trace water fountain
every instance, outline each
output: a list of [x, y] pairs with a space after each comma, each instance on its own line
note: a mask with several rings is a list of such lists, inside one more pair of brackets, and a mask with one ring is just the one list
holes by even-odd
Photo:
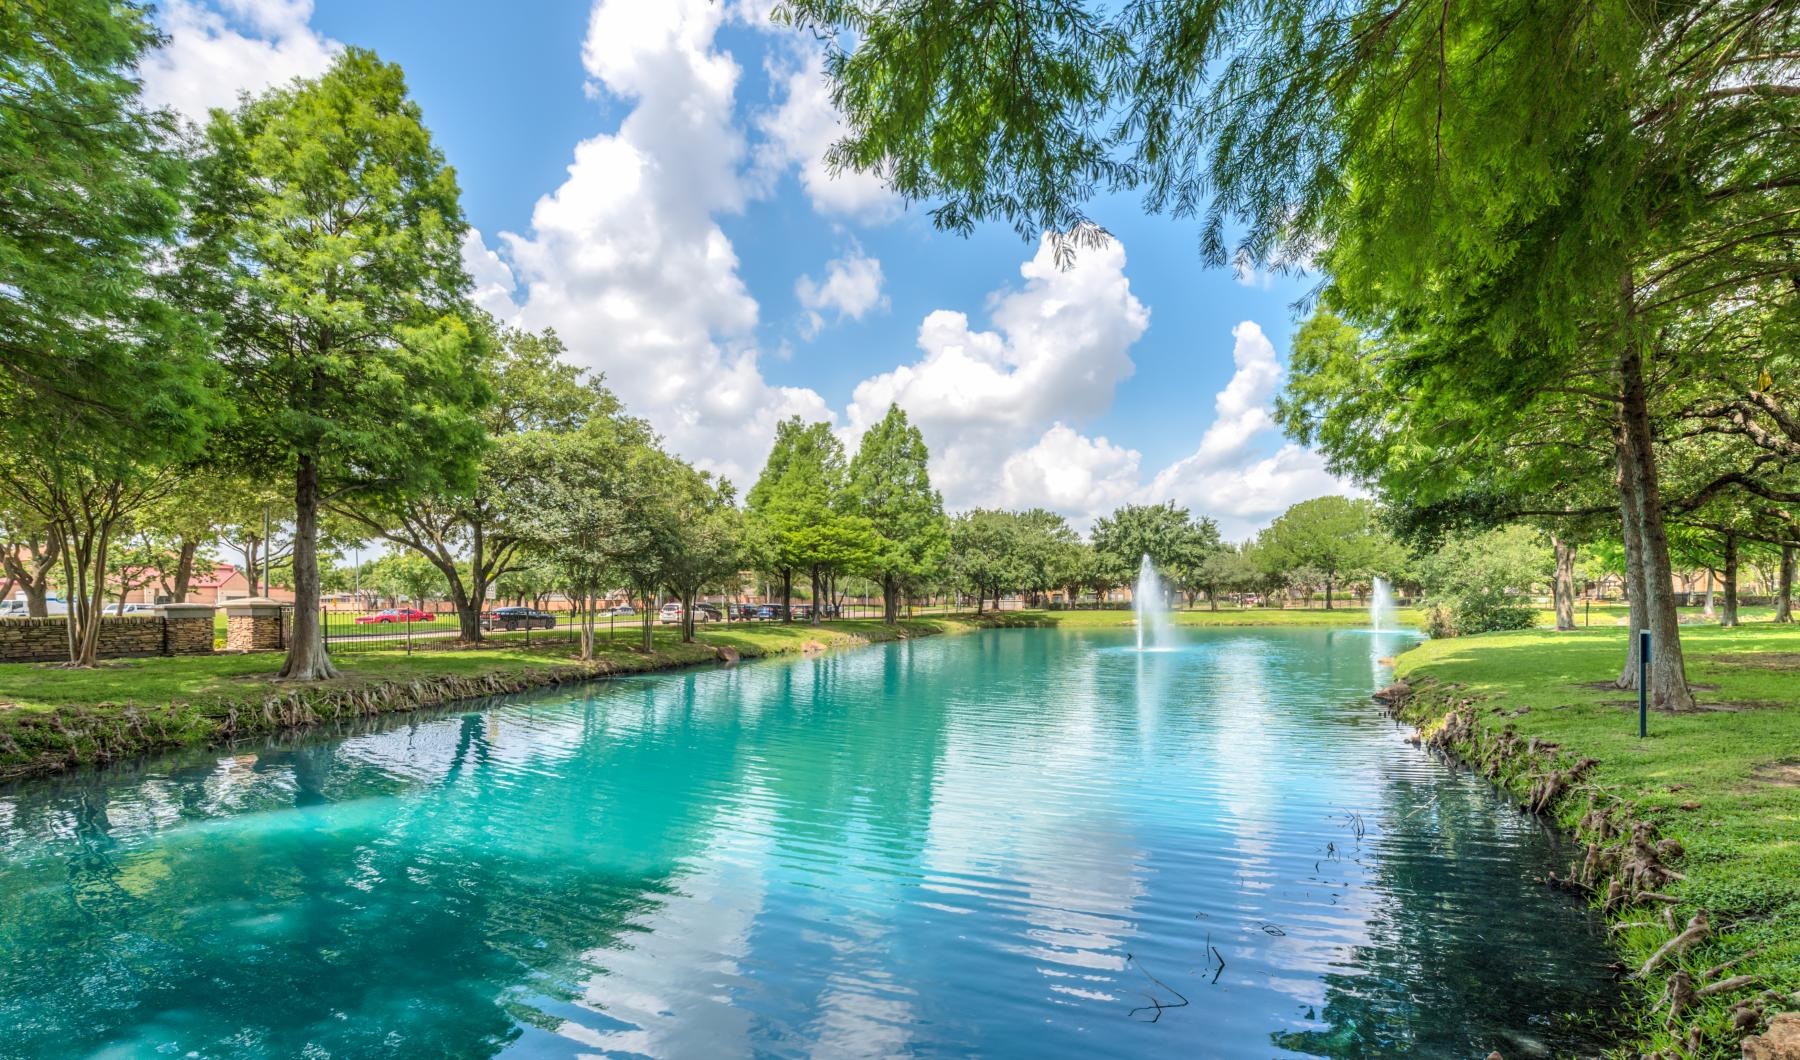
[[1373, 579], [1370, 606], [1370, 616], [1372, 627], [1377, 631], [1384, 631], [1393, 627], [1395, 606], [1391, 583], [1386, 579], [1378, 576]]
[[1144, 554], [1133, 595], [1133, 608], [1136, 622], [1138, 652], [1167, 648], [1170, 644], [1169, 621], [1164, 605], [1163, 587], [1149, 556]]

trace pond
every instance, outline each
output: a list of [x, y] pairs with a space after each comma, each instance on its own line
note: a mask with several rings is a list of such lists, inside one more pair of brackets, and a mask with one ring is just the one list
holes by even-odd
[[1129, 631], [1006, 630], [562, 689], [254, 748], [182, 755], [0, 790], [0, 1055], [487, 1056], [987, 1055], [1005, 1057], [1536, 1055], [1594, 1052], [1615, 999], [1601, 927], [1582, 905], [1539, 882], [1569, 859], [1554, 837], [1475, 778], [1414, 747], [1367, 699], [1411, 634], [1319, 629], [1182, 630], [1175, 651], [1137, 653]]

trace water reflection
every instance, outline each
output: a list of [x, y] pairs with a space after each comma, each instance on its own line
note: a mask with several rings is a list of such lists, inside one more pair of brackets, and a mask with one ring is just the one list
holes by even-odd
[[[0, 1026], [0, 1055], [299, 1054], [726, 1056], [759, 1053], [1047, 1056], [1476, 1054], [1587, 1047], [1586, 1025], [1561, 1015], [1606, 1005], [1605, 953], [1583, 911], [1531, 883], [1553, 856], [1553, 841], [1487, 791], [1407, 745], [1364, 704], [1405, 635], [1271, 629], [1192, 634], [1176, 652], [1124, 652], [1128, 636], [1005, 630], [814, 659], [612, 683], [227, 754], [193, 755], [0, 790]], [[1188, 1006], [1133, 1012], [1178, 993]]]

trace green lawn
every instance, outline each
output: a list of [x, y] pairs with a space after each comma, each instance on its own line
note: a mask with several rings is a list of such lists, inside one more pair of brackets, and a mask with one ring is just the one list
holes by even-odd
[[[1553, 811], [1565, 826], [1575, 827], [1590, 805], [1616, 806], [1626, 818], [1654, 822], [1660, 836], [1678, 841], [1686, 853], [1673, 864], [1687, 877], [1663, 888], [1682, 903], [1673, 910], [1680, 924], [1703, 907], [1711, 918], [1713, 937], [1636, 986], [1642, 1049], [1669, 1048], [1675, 1040], [1648, 1011], [1678, 965], [1698, 978], [1701, 971], [1737, 958], [1731, 973], [1755, 977], [1747, 988], [1703, 999], [1674, 1029], [1699, 1026], [1707, 1040], [1699, 1056], [1738, 1056], [1729, 1005], [1769, 988], [1789, 997], [1773, 1009], [1800, 1008], [1800, 912], [1800, 627], [1765, 622], [1731, 630], [1700, 624], [1683, 629], [1684, 650], [1702, 710], [1676, 715], [1652, 714], [1649, 739], [1638, 740], [1635, 694], [1609, 687], [1623, 660], [1624, 631], [1616, 627], [1561, 634], [1542, 630], [1427, 642], [1400, 656], [1396, 671], [1419, 691], [1405, 713], [1428, 730], [1457, 702], [1472, 695], [1478, 723], [1490, 732], [1512, 725], [1520, 738], [1551, 742], [1565, 761], [1591, 756], [1599, 763]], [[1636, 969], [1673, 934], [1650, 909], [1639, 907], [1614, 916], [1624, 927], [1615, 934], [1627, 965]], [[1528, 789], [1532, 777], [1508, 772], [1501, 778], [1518, 793]]]

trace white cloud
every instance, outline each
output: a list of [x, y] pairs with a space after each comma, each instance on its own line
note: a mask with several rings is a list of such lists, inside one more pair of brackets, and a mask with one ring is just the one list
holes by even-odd
[[257, 92], [299, 77], [312, 77], [324, 72], [343, 45], [314, 31], [308, 24], [313, 12], [313, 0], [221, 0], [215, 8], [196, 0], [172, 0], [160, 6], [158, 21], [169, 39], [166, 45], [146, 57], [141, 66], [145, 99], [154, 106], [170, 106], [195, 122], [204, 122], [210, 108], [234, 106], [240, 92]]
[[1215, 417], [1203, 436], [1198, 450], [1190, 459], [1204, 466], [1215, 466], [1239, 455], [1254, 436], [1274, 425], [1267, 408], [1280, 383], [1282, 372], [1275, 350], [1257, 323], [1245, 320], [1231, 330], [1235, 340], [1233, 352], [1235, 371], [1227, 386], [1215, 395]]
[[756, 122], [765, 139], [757, 150], [758, 167], [765, 183], [796, 166], [801, 185], [815, 209], [822, 214], [849, 217], [868, 222], [889, 220], [900, 212], [902, 201], [873, 173], [849, 171], [833, 174], [824, 159], [828, 148], [844, 134], [840, 116], [832, 103], [823, 67], [823, 52], [815, 46], [802, 46], [784, 63], [772, 59], [767, 69], [772, 86], [779, 90], [780, 103], [760, 116]]
[[809, 275], [802, 275], [796, 282], [795, 291], [798, 301], [806, 312], [802, 324], [802, 334], [808, 338], [815, 336], [826, 324], [824, 313], [832, 312], [836, 320], [860, 320], [872, 310], [888, 308], [888, 297], [883, 293], [884, 277], [880, 261], [863, 253], [860, 247], [854, 247], [850, 252], [827, 263], [825, 280], [815, 280]]
[[714, 217], [743, 209], [751, 189], [743, 174], [748, 146], [731, 118], [740, 66], [714, 42], [726, 10], [708, 0], [601, 0], [592, 13], [582, 58], [595, 90], [632, 105], [617, 130], [580, 142], [563, 185], [536, 202], [529, 234], [504, 233], [501, 238], [523, 291], [518, 319], [531, 329], [554, 325], [578, 361], [603, 372], [630, 407], [646, 415], [676, 451], [745, 485], [759, 469], [778, 418], [794, 412], [816, 420], [832, 418], [823, 400], [810, 389], [773, 387], [762, 377], [752, 335], [760, 309], [740, 278], [736, 251]]
[[519, 308], [513, 298], [517, 283], [512, 269], [493, 251], [486, 246], [479, 231], [471, 227], [465, 235], [461, 249], [464, 266], [473, 283], [471, 297], [476, 304], [500, 320], [511, 323], [519, 316]]
[[1149, 502], [1173, 499], [1197, 514], [1212, 516], [1219, 522], [1222, 534], [1229, 540], [1244, 540], [1295, 502], [1327, 494], [1361, 495], [1361, 490], [1329, 473], [1318, 453], [1288, 442], [1266, 457], [1248, 453], [1232, 464], [1210, 463], [1188, 457], [1160, 470], [1139, 498]]
[[1112, 444], [1106, 438], [1090, 439], [1058, 421], [1030, 447], [1008, 456], [1000, 471], [999, 504], [1012, 508], [1044, 507], [1068, 515], [1078, 528], [1085, 530], [1094, 518], [1131, 499], [1137, 488], [1141, 453]]
[[1081, 252], [1071, 268], [1058, 268], [1048, 240], [1021, 269], [1024, 285], [990, 296], [991, 330], [974, 331], [965, 313], [935, 310], [921, 323], [917, 341], [924, 357], [862, 381], [855, 389], [847, 415], [851, 439], [884, 414], [889, 402], [898, 403], [921, 430], [933, 454], [932, 475], [952, 509], [998, 502], [996, 472], [1010, 454], [1038, 442], [1049, 425], [1089, 420], [1110, 408], [1114, 389], [1135, 370], [1128, 351], [1148, 326], [1149, 311], [1132, 293], [1124, 271], [1125, 251], [1116, 241]]

